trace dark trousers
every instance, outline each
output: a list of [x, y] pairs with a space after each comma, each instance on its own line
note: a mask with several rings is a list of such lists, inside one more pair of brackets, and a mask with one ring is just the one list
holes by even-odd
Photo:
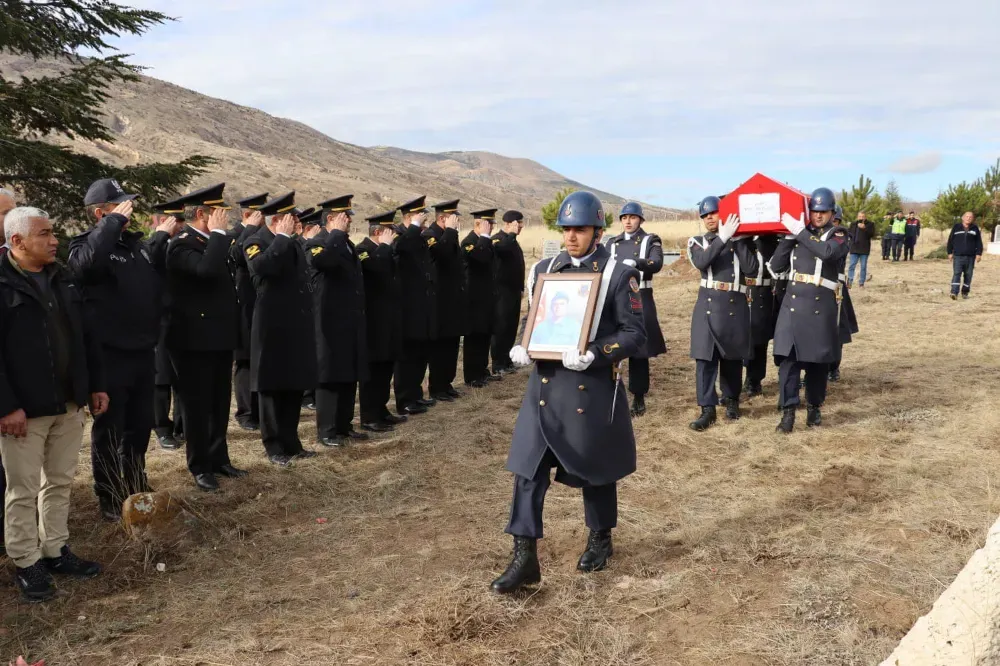
[[317, 431], [319, 438], [332, 438], [338, 435], [345, 435], [352, 430], [352, 422], [354, 414], [355, 399], [357, 392], [357, 382], [348, 382], [344, 383], [323, 383], [316, 391], [316, 409]]
[[953, 276], [951, 286], [951, 294], [956, 296], [961, 288], [961, 293], [966, 294], [970, 293], [974, 270], [976, 257], [955, 255], [953, 258]]
[[463, 367], [464, 381], [468, 383], [478, 380], [485, 380], [490, 376], [489, 367], [489, 360], [491, 335], [487, 333], [473, 333], [465, 336], [463, 346]]
[[884, 260], [888, 260], [890, 257], [891, 249], [893, 241], [891, 237], [885, 236], [881, 240], [882, 258]]
[[[531, 479], [515, 475], [510, 517], [508, 525], [504, 532], [515, 536], [537, 538], [543, 538], [543, 508], [545, 496], [551, 484], [550, 475], [552, 469], [558, 466], [558, 461], [552, 451], [547, 451], [534, 475]], [[615, 483], [598, 486], [586, 486], [582, 488], [585, 522], [588, 528], [595, 531], [611, 530], [617, 526], [617, 489]]]
[[250, 376], [250, 360], [235, 360], [233, 381], [237, 407], [235, 416], [237, 421], [242, 424], [251, 423], [256, 425], [260, 421], [259, 411], [258, 396], [256, 392], [251, 391]]
[[768, 349], [768, 341], [763, 344], [753, 348], [753, 358], [744, 360], [743, 364], [746, 369], [746, 378], [748, 383], [753, 386], [759, 386], [766, 377], [767, 366], [768, 357], [767, 353]]
[[630, 358], [628, 368], [628, 389], [633, 395], [640, 396], [645, 396], [649, 391], [649, 359], [643, 358]]
[[304, 391], [302, 396], [301, 407], [304, 408], [311, 406], [315, 409], [316, 401], [316, 389], [311, 389], [313, 390]]
[[712, 361], [696, 360], [696, 383], [698, 406], [715, 406], [719, 404], [719, 399], [716, 390], [716, 381], [718, 377], [723, 399], [738, 399], [740, 395], [742, 374], [742, 360], [724, 360], [717, 349], [715, 348]]
[[267, 455], [282, 455], [293, 456], [302, 452], [303, 448], [297, 434], [302, 404], [303, 391], [259, 391], [260, 426], [263, 443]]
[[231, 350], [196, 351], [171, 349], [170, 354], [171, 362], [175, 372], [178, 390], [184, 408], [187, 464], [192, 475], [206, 474], [219, 472], [223, 466], [231, 464], [228, 452], [227, 435], [231, 398], [231, 371], [233, 362]]
[[154, 379], [155, 375], [153, 350], [127, 351], [104, 347], [105, 368], [108, 375], [108, 393], [110, 401], [108, 411], [94, 419], [91, 436], [91, 452], [94, 489], [98, 497], [119, 502], [146, 487], [145, 459], [153, 424]]
[[449, 337], [434, 340], [428, 343], [429, 357], [428, 390], [431, 396], [446, 392], [452, 388], [457, 372], [457, 365], [460, 337]]
[[894, 238], [892, 241], [892, 261], [899, 261], [901, 256], [904, 240], [903, 238]]
[[509, 356], [510, 351], [515, 344], [520, 317], [521, 297], [521, 292], [501, 289], [498, 297], [496, 314], [495, 327], [492, 338], [491, 348], [492, 368], [494, 372], [504, 369], [509, 369], [512, 365]]
[[913, 236], [911, 237], [906, 237], [904, 241], [904, 260], [911, 260], [914, 258], [915, 246], [917, 241], [917, 237]]
[[[154, 385], [154, 398], [153, 413], [154, 417], [153, 428], [157, 437], [182, 437], [184, 433], [184, 424], [181, 402], [175, 388], [170, 385]], [[173, 417], [171, 420], [171, 403], [173, 403]]]
[[397, 362], [395, 368], [394, 382], [397, 410], [401, 410], [423, 398], [422, 382], [428, 366], [429, 341], [419, 340], [409, 340], [403, 339], [401, 357]]
[[360, 423], [381, 423], [390, 413], [386, 406], [389, 400], [390, 390], [395, 361], [371, 361], [369, 365], [369, 380], [361, 383], [359, 389]]
[[779, 366], [779, 408], [798, 406], [801, 402], [799, 392], [802, 371], [805, 370], [805, 378], [806, 398], [809, 405], [821, 406], [825, 401], [828, 381], [829, 363], [810, 363], [797, 361], [794, 348], [791, 355], [782, 359]]

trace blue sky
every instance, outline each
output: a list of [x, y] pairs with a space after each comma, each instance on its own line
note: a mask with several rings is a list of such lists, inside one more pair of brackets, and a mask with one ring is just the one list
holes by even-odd
[[307, 123], [337, 139], [361, 145], [393, 145], [421, 151], [482, 150], [535, 159], [573, 179], [625, 196], [662, 205], [688, 208], [705, 195], [727, 192], [758, 170], [804, 189], [849, 186], [864, 172], [880, 186], [895, 178], [906, 198], [929, 201], [947, 184], [977, 177], [1000, 156], [1000, 42], [993, 33], [1000, 22], [1000, 3], [995, 0], [841, 0], [835, 3], [794, 0], [506, 0], [363, 0], [266, 2], [259, 0], [140, 0], [129, 4], [161, 10], [179, 20], [117, 44], [156, 77], [205, 93]]

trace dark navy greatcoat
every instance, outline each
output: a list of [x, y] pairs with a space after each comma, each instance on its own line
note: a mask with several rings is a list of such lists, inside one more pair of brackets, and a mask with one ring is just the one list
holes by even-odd
[[315, 330], [312, 295], [310, 291], [309, 269], [302, 244], [293, 238], [275, 234], [264, 225], [258, 231], [245, 240], [243, 249], [257, 294], [253, 315], [251, 334], [251, 389], [258, 392], [281, 391], [305, 391], [314, 389], [317, 385]]
[[701, 286], [691, 321], [691, 358], [699, 360], [712, 361], [716, 350], [724, 360], [750, 359], [751, 351], [750, 321], [751, 311], [746, 292], [746, 278], [757, 274], [759, 270], [758, 258], [751, 240], [747, 238], [733, 239], [724, 243], [714, 231], [688, 240], [689, 261], [701, 272], [701, 279], [724, 284], [726, 289]]
[[646, 344], [633, 358], [651, 358], [666, 352], [666, 345], [659, 323], [652, 285], [653, 276], [661, 270], [663, 265], [662, 242], [657, 235], [648, 233], [641, 227], [627, 240], [624, 233], [607, 239], [606, 246], [614, 258], [635, 267], [640, 273], [640, 293], [642, 298], [644, 321], [647, 338]]
[[[838, 285], [841, 262], [848, 253], [850, 247], [846, 229], [829, 225], [821, 229], [808, 227], [796, 236], [790, 235], [780, 242], [770, 262], [772, 273], [790, 272], [787, 291], [782, 302], [775, 332], [773, 353], [777, 357], [787, 357], [794, 350], [798, 361], [812, 363], [832, 363], [838, 359], [840, 343], [838, 316], [839, 304], [836, 290], [828, 287]], [[823, 281], [821, 285], [811, 283], [818, 276]]]
[[468, 333], [479, 334], [491, 334], [494, 330], [494, 323], [497, 295], [495, 274], [496, 270], [494, 247], [490, 238], [470, 232], [461, 243], [465, 259], [468, 295]]
[[324, 229], [303, 244], [310, 267], [310, 279], [314, 301], [314, 313], [317, 348], [317, 369], [319, 384], [360, 382], [368, 380], [368, 365], [364, 283], [361, 263], [354, 245], [344, 231], [336, 230], [328, 231]]
[[383, 362], [399, 360], [402, 342], [400, 291], [391, 244], [380, 244], [366, 238], [356, 247], [361, 265], [364, 282], [367, 348], [369, 362]]
[[394, 248], [397, 265], [397, 274], [401, 291], [402, 314], [401, 319], [403, 340], [426, 341], [437, 338], [437, 322], [434, 268], [429, 249], [430, 240], [424, 237], [420, 226], [411, 224], [395, 239]]
[[[609, 279], [606, 300], [600, 314], [596, 338], [587, 348], [596, 355], [593, 364], [583, 372], [569, 371], [558, 361], [537, 361], [529, 378], [526, 393], [516, 422], [507, 465], [508, 470], [524, 478], [533, 478], [546, 451], [551, 450], [559, 463], [555, 480], [574, 487], [595, 486], [613, 483], [636, 470], [636, 449], [626, 392], [614, 372], [614, 365], [635, 354], [645, 342], [641, 299], [638, 292], [638, 271], [624, 264], [616, 263]], [[574, 268], [568, 254], [562, 251], [551, 263], [551, 273], [602, 273], [611, 258], [606, 248], [598, 247], [583, 265]], [[534, 279], [548, 267], [550, 262], [536, 263]]]
[[773, 337], [776, 318], [776, 300], [774, 292], [774, 281], [767, 268], [767, 264], [777, 247], [779, 239], [771, 234], [754, 238], [757, 253], [758, 267], [756, 273], [747, 277], [746, 283], [748, 287], [751, 312], [750, 320], [751, 328], [751, 346], [758, 347], [767, 344]]
[[465, 266], [457, 230], [444, 228], [433, 222], [422, 234], [427, 244], [433, 268], [436, 316], [436, 329], [434, 337], [438, 339], [456, 338], [468, 333], [468, 303], [469, 299], [465, 273]]

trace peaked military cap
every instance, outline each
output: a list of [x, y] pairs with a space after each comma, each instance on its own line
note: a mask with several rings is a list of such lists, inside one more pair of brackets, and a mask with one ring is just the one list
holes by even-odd
[[185, 206], [209, 206], [215, 208], [227, 209], [231, 208], [225, 204], [223, 197], [223, 191], [225, 187], [224, 182], [201, 189], [184, 196], [181, 200]]
[[353, 194], [348, 194], [325, 201], [318, 204], [318, 207], [329, 212], [344, 212], [353, 215], [352, 204]]
[[277, 214], [284, 214], [291, 213], [295, 207], [294, 197], [296, 191], [292, 191], [277, 197], [264, 204], [258, 209], [264, 215], [269, 216]]
[[470, 213], [474, 219], [484, 219], [490, 221], [494, 221], [496, 213], [498, 209], [487, 209], [483, 210], [477, 211]]
[[154, 205], [153, 210], [160, 214], [169, 215], [178, 215], [184, 213], [184, 198], [182, 198]]
[[296, 207], [290, 212], [300, 220], [301, 222], [303, 217], [309, 216], [315, 213], [318, 210], [314, 207], [310, 207], [302, 209]]
[[366, 218], [366, 221], [372, 224], [387, 225], [393, 225], [396, 215], [396, 210], [392, 210]]
[[421, 196], [403, 204], [397, 209], [404, 214], [422, 212], [426, 210], [425, 199], [426, 201], [426, 196]]
[[305, 226], [317, 225], [321, 222], [320, 218], [323, 209], [317, 208], [308, 209], [298, 216], [301, 223]]
[[458, 211], [458, 207], [460, 200], [458, 199], [439, 203], [433, 206], [437, 214], [462, 214]]
[[241, 208], [253, 210], [260, 208], [267, 200], [268, 193], [264, 193], [255, 195], [243, 199], [236, 202]]
[[508, 223], [523, 220], [523, 215], [520, 211], [514, 210], [510, 210], [505, 212], [502, 218], [504, 223]]

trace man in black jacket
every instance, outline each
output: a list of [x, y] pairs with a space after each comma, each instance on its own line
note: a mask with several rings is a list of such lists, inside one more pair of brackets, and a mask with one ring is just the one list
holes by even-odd
[[316, 387], [317, 379], [313, 301], [309, 286], [309, 269], [302, 245], [291, 236], [295, 228], [294, 191], [269, 201], [256, 212], [265, 216], [265, 222], [257, 233], [246, 239], [243, 249], [257, 294], [251, 333], [251, 388], [259, 394], [262, 438], [269, 462], [286, 468], [294, 458], [308, 458], [316, 455], [314, 451], [304, 450], [297, 434], [303, 393]]
[[395, 244], [395, 253], [401, 294], [402, 316], [402, 352], [396, 365], [394, 382], [397, 411], [400, 415], [424, 414], [437, 401], [423, 398], [422, 382], [427, 370], [431, 341], [435, 339], [437, 326], [434, 272], [429, 246], [429, 240], [423, 234], [426, 216], [425, 195], [399, 206], [403, 216], [403, 229]]
[[15, 582], [26, 601], [43, 601], [56, 595], [51, 573], [89, 578], [101, 572], [100, 564], [79, 559], [67, 546], [70, 494], [83, 436], [85, 404], [99, 417], [108, 407], [108, 396], [105, 392], [101, 349], [82, 310], [80, 296], [67, 273], [55, 263], [58, 241], [46, 213], [36, 208], [15, 208], [5, 219], [10, 250], [0, 254], [0, 450], [8, 483], [5, 494], [5, 535], [8, 555], [15, 564]]
[[867, 276], [867, 264], [871, 249], [871, 244], [875, 231], [874, 223], [867, 220], [866, 212], [858, 212], [857, 219], [850, 224], [849, 232], [851, 251], [849, 257], [849, 262], [847, 280], [849, 288], [853, 286], [856, 266], [860, 263], [859, 287], [864, 287]]
[[969, 297], [975, 265], [982, 259], [983, 247], [982, 235], [978, 226], [974, 223], [975, 215], [970, 211], [963, 214], [961, 222], [954, 225], [947, 242], [948, 259], [953, 261], [953, 277], [951, 285], [951, 299], [955, 301], [961, 289], [963, 300]]
[[[153, 428], [161, 449], [174, 451], [179, 448], [184, 440], [183, 421], [183, 410], [177, 394], [176, 378], [166, 345], [167, 315], [169, 308], [169, 297], [168, 290], [164, 290], [164, 314], [161, 325], [160, 337], [154, 353], [155, 363], [153, 420]], [[181, 199], [152, 206], [154, 210], [151, 220], [154, 227], [170, 219], [174, 218], [172, 222], [183, 219], [184, 208]], [[173, 406], [173, 418], [171, 418], [171, 406]]]
[[188, 468], [200, 490], [213, 491], [219, 488], [216, 474], [237, 479], [247, 473], [232, 466], [228, 453], [227, 434], [231, 396], [233, 351], [239, 344], [240, 314], [230, 250], [235, 241], [228, 232], [228, 208], [223, 201], [224, 182], [188, 195], [182, 199], [188, 223], [182, 232], [170, 243], [166, 259], [170, 305], [166, 341], [185, 413]]
[[481, 389], [492, 377], [488, 367], [490, 347], [490, 339], [494, 329], [496, 302], [495, 253], [491, 237], [496, 209], [490, 209], [473, 212], [474, 228], [462, 242], [468, 286], [468, 330], [465, 336], [463, 352], [463, 371], [466, 385]]
[[435, 298], [436, 330], [430, 346], [428, 388], [432, 400], [450, 402], [461, 396], [452, 385], [456, 377], [460, 338], [468, 332], [468, 297], [463, 254], [459, 244], [458, 226], [461, 213], [458, 211], [459, 199], [435, 204], [436, 219], [422, 234], [426, 240], [432, 260]]
[[399, 357], [401, 345], [400, 321], [400, 291], [393, 254], [392, 244], [397, 236], [394, 221], [396, 210], [367, 218], [369, 235], [357, 247], [364, 283], [368, 369], [368, 379], [361, 382], [359, 394], [361, 428], [373, 432], [391, 431], [395, 425], [406, 421], [408, 417], [392, 415], [387, 409], [394, 364]]
[[250, 221], [262, 220], [261, 216], [253, 217], [253, 213], [267, 201], [268, 193], [262, 193], [241, 200], [237, 202], [241, 209], [242, 220], [233, 227], [232, 234], [236, 241], [231, 250], [232, 259], [236, 267], [235, 274], [237, 294], [240, 303], [241, 319], [241, 343], [234, 354], [234, 390], [236, 401], [236, 409], [235, 418], [240, 427], [246, 430], [259, 430], [259, 416], [258, 395], [250, 389], [250, 331], [256, 294], [242, 247], [244, 241], [260, 229]]
[[516, 371], [516, 366], [509, 360], [509, 353], [514, 344], [520, 319], [521, 303], [525, 285], [525, 265], [523, 251], [516, 238], [523, 228], [523, 215], [519, 211], [511, 210], [504, 213], [502, 230], [492, 240], [497, 262], [496, 276], [497, 292], [497, 303], [494, 332], [491, 346], [492, 368], [495, 375]]
[[115, 521], [120, 517], [122, 503], [130, 494], [150, 490], [145, 471], [145, 457], [152, 429], [155, 376], [154, 349], [159, 339], [163, 306], [163, 273], [167, 242], [180, 228], [180, 223], [167, 221], [159, 226], [147, 243], [141, 232], [127, 230], [135, 195], [125, 193], [116, 181], [103, 178], [89, 188], [84, 200], [89, 219], [96, 222], [95, 227], [70, 240], [68, 264], [83, 292], [88, 313], [97, 328], [96, 333], [103, 347], [109, 395], [113, 406], [94, 421], [91, 437], [92, 465], [95, 490], [104, 519]]
[[353, 195], [345, 195], [319, 203], [319, 217], [323, 228], [305, 242], [306, 255], [311, 267], [310, 274], [314, 302], [319, 384], [316, 390], [316, 419], [319, 444], [330, 447], [342, 446], [353, 440], [367, 440], [369, 435], [353, 430], [352, 423], [358, 383], [368, 379], [368, 367], [365, 325], [365, 300], [363, 278], [358, 252], [349, 238], [351, 219], [354, 212], [351, 207]]

